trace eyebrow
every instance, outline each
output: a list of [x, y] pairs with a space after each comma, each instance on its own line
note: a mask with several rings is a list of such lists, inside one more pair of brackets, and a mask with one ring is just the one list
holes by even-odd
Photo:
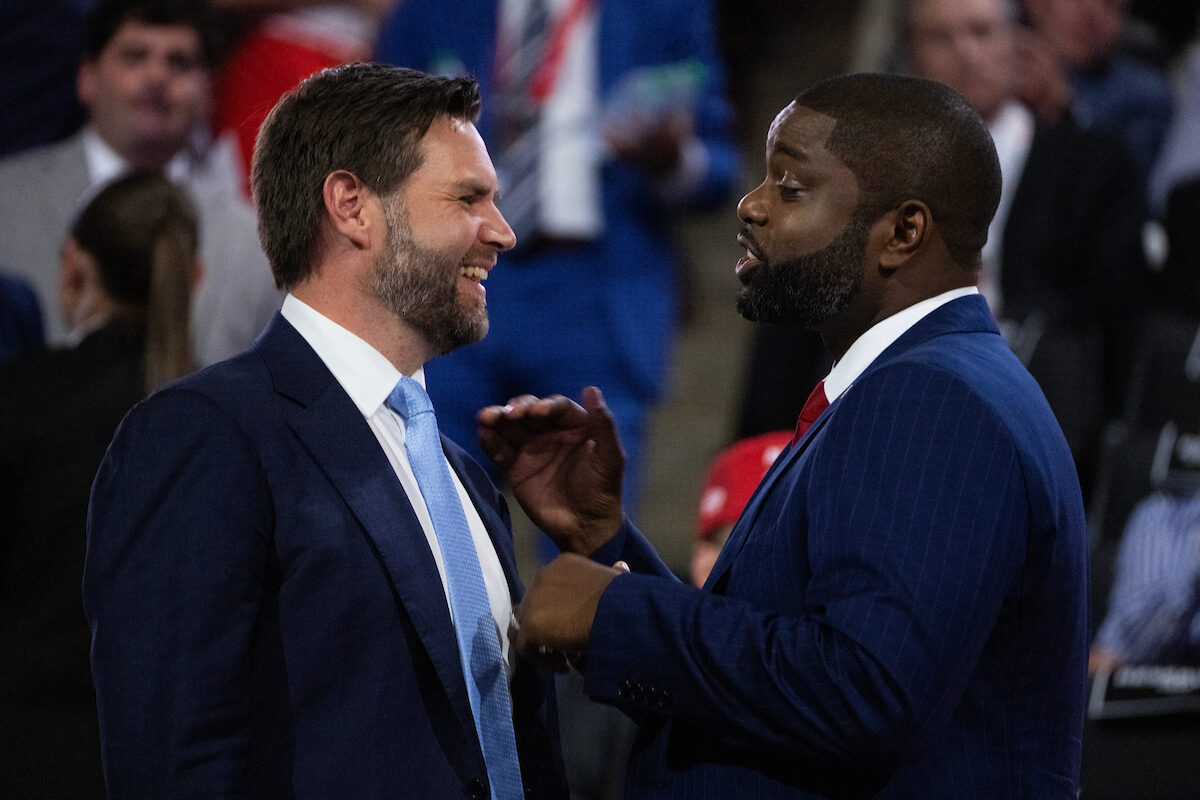
[[486, 183], [472, 179], [464, 179], [453, 184], [454, 191], [457, 193], [466, 193], [478, 196], [486, 196], [493, 193], [494, 198], [498, 200], [500, 193], [498, 188], [493, 191], [493, 187]]
[[806, 162], [810, 160], [810, 157], [806, 151], [791, 146], [786, 143], [781, 142], [777, 142], [776, 147], [776, 152], [784, 155], [796, 161]]

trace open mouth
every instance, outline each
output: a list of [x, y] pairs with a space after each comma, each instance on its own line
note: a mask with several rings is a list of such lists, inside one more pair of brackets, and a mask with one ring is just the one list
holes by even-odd
[[460, 274], [468, 278], [477, 282], [483, 282], [487, 279], [488, 270], [479, 266], [463, 265], [460, 269]]
[[745, 249], [743, 256], [739, 259], [735, 267], [735, 273], [743, 284], [748, 283], [752, 275], [763, 263], [764, 259], [749, 235], [745, 233], [737, 235], [737, 240]]

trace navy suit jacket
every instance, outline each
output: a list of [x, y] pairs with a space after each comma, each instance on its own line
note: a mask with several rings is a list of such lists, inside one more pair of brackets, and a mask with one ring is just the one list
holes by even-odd
[[[424, 534], [383, 450], [348, 395], [296, 330], [278, 314], [250, 351], [171, 385], [136, 407], [123, 422], [93, 486], [83, 600], [93, 636], [92, 657], [108, 791], [112, 797], [350, 798], [486, 796], [486, 771], [473, 723], [443, 586]], [[529, 796], [565, 798], [550, 678], [521, 662], [512, 680], [515, 729]], [[514, 601], [520, 597], [508, 513], [501, 495], [476, 464], [444, 438], [446, 456], [475, 503], [505, 568]]]
[[1005, 346], [981, 297], [952, 300], [926, 317], [888, 348], [769, 471], [730, 536], [703, 591], [671, 580], [640, 535], [628, 526], [595, 555], [602, 562], [626, 558], [635, 573], [616, 578], [602, 597], [593, 627], [585, 675], [588, 694], [640, 716], [640, 734], [629, 772], [630, 797], [1075, 798], [1079, 766], [1087, 647], [1085, 522], [1078, 483], [1067, 445], [1036, 384]]

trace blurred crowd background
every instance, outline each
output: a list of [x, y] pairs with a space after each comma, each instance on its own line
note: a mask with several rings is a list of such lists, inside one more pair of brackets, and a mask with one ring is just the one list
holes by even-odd
[[[606, 126], [596, 174], [571, 179], [596, 207], [527, 237], [525, 248], [503, 256], [487, 287], [494, 303], [492, 336], [431, 370], [431, 392], [451, 435], [470, 447], [471, 409], [521, 391], [574, 393], [591, 381], [608, 390], [631, 453], [629, 500], [640, 524], [680, 576], [688, 576], [694, 549], [713, 544], [716, 508], [725, 516], [723, 479], [748, 492], [744, 471], [708, 470], [716, 456], [738, 440], [790, 427], [808, 392], [830, 366], [814, 334], [755, 328], [735, 313], [736, 199], [761, 181], [765, 132], [776, 113], [813, 81], [848, 71], [906, 71], [948, 82], [966, 96], [994, 130], [1008, 187], [985, 256], [982, 286], [1010, 344], [1042, 384], [1073, 448], [1092, 527], [1094, 626], [1105, 624], [1093, 667], [1107, 670], [1124, 663], [1200, 664], [1200, 184], [1200, 44], [1195, 0], [716, 0], [687, 3], [555, 0], [547, 8], [562, 17], [619, 6], [627, 59], [642, 66], [602, 77], [581, 107], [565, 99], [555, 111], [592, 125], [598, 107], [623, 116]], [[477, 16], [501, 14], [507, 0], [360, 0], [348, 3], [276, 0], [149, 3], [139, 25], [199, 31], [179, 42], [122, 50], [123, 16], [106, 33], [95, 17], [111, 0], [4, 0], [0, 12], [0, 359], [0, 479], [0, 617], [5, 675], [27, 675], [44, 667], [12, 658], [50, 607], [70, 617], [81, 553], [87, 484], [120, 413], [159, 380], [149, 374], [156, 308], [151, 265], [136, 285], [96, 267], [106, 243], [90, 243], [80, 223], [104, 182], [127, 171], [165, 173], [188, 197], [154, 185], [150, 206], [177, 208], [192, 237], [175, 267], [174, 336], [187, 337], [187, 368], [220, 360], [246, 347], [280, 302], [254, 238], [247, 176], [256, 128], [275, 98], [315, 69], [371, 58], [428, 70], [476, 72], [485, 84], [483, 131], [504, 178], [509, 133], [521, 114], [505, 105], [505, 65], [479, 55], [504, 50]], [[526, 575], [546, 553], [537, 532], [520, 523], [518, 546]], [[1171, 730], [1167, 739], [1143, 735], [1120, 752], [1191, 741]], [[560, 31], [565, 75], [579, 68], [569, 26]], [[655, 37], [663, 52], [640, 63], [641, 37]], [[60, 538], [47, 549], [22, 533], [50, 529]], [[148, 77], [133, 60], [157, 56], [162, 74]], [[92, 336], [124, 330], [119, 349]], [[108, 379], [116, 388], [97, 399], [86, 390]], [[1093, 776], [1114, 762], [1092, 754]], [[80, 650], [77, 624], [62, 648]], [[64, 431], [90, 425], [62, 446]], [[1200, 795], [1193, 767], [1184, 784]], [[49, 582], [62, 590], [34, 600]], [[180, 302], [180, 285], [197, 288]]]

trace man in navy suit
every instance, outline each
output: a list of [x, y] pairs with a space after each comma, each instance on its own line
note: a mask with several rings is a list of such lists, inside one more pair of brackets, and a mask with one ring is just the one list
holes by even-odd
[[[816, 328], [836, 360], [798, 424], [797, 436], [762, 480], [700, 591], [676, 581], [623, 514], [619, 498], [621, 453], [599, 391], [585, 391], [582, 407], [564, 398], [523, 398], [481, 411], [482, 443], [509, 475], [519, 499], [566, 552], [540, 571], [518, 610], [517, 648], [562, 664], [561, 650], [582, 666], [588, 695], [628, 711], [641, 725], [626, 784], [630, 797], [1075, 798], [1078, 784], [1087, 641], [1085, 525], [1079, 487], [1067, 445], [1038, 387], [1005, 345], [973, 283], [1001, 185], [998, 161], [986, 128], [965, 100], [939, 83], [903, 76], [855, 75], [832, 79], [806, 91], [778, 115], [767, 136], [767, 179], [741, 200], [740, 312], [752, 320]], [[609, 567], [620, 558], [633, 572]]]
[[[448, 440], [431, 438], [432, 460], [414, 455], [415, 429], [395, 407], [395, 391], [422, 381], [425, 361], [484, 335], [488, 322], [482, 282], [515, 237], [496, 205], [496, 175], [475, 126], [480, 102], [476, 83], [371, 64], [320, 72], [278, 103], [261, 131], [252, 173], [263, 245], [287, 301], [250, 351], [165, 388], [129, 413], [116, 435], [92, 491], [84, 585], [107, 788], [112, 797], [382, 798], [386, 797], [565, 798], [550, 676], [509, 652], [505, 638], [513, 602], [520, 597], [508, 514], [501, 496], [479, 466]], [[489, 737], [476, 731], [476, 694], [497, 687], [468, 688], [477, 664], [464, 676], [453, 620], [461, 620], [453, 568], [464, 548], [446, 545], [441, 524], [449, 505], [462, 522], [459, 543], [474, 551], [478, 631], [470, 640], [476, 651], [494, 633], [490, 676], [505, 676], [508, 695], [487, 719], [509, 729], [508, 790], [498, 789]], [[441, 503], [427, 502], [422, 461], [445, 474]]]

